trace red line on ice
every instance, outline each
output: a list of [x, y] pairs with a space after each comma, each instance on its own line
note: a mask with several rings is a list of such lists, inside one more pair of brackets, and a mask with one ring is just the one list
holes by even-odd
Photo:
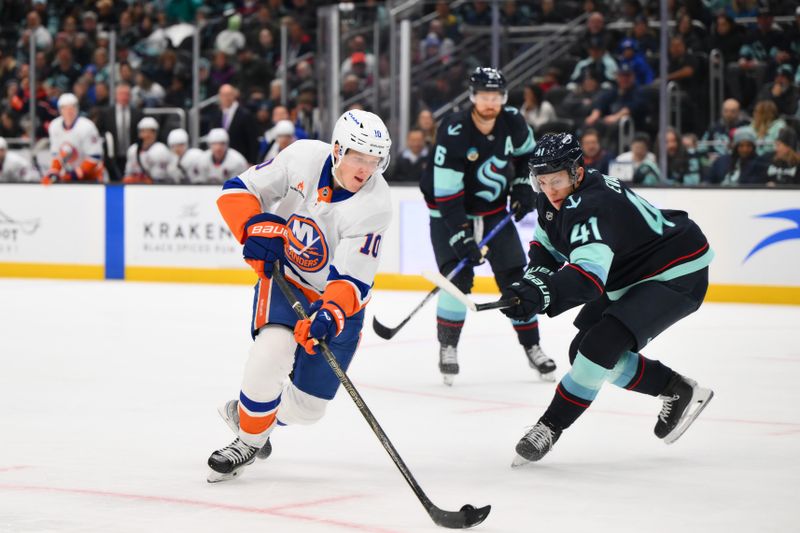
[[[525, 408], [545, 408], [545, 405], [530, 403], [520, 403], [491, 400], [475, 397], [466, 397], [426, 392], [421, 392], [377, 385], [370, 385], [362, 383], [356, 383], [359, 388], [378, 390], [400, 394], [423, 397], [444, 399], [454, 401], [477, 403], [488, 407], [457, 412], [461, 414], [472, 414], [478, 412]], [[800, 423], [763, 420], [728, 418], [707, 416], [703, 415], [701, 419], [706, 421], [725, 423], [787, 427], [789, 432], [800, 431]], [[656, 417], [657, 409], [651, 413], [643, 413], [598, 409], [592, 408], [591, 412], [618, 416], [637, 417]]]
[[0, 472], [5, 472], [19, 470], [27, 469], [32, 467], [28, 465], [15, 465], [17, 466], [4, 467], [0, 467]]
[[76, 488], [12, 484], [0, 484], [0, 490], [33, 491], [84, 495], [162, 503], [169, 503], [230, 511], [269, 515], [309, 522], [327, 524], [344, 528], [377, 533], [398, 533], [391, 530], [379, 528], [357, 523], [296, 514], [282, 511], [286, 509], [301, 507], [306, 507], [364, 497], [359, 495], [352, 495], [293, 503], [264, 508], [251, 507], [189, 499], [170, 497]]

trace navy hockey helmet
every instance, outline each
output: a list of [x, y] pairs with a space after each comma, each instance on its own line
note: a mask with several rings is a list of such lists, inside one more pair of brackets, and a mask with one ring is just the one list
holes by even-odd
[[488, 67], [478, 67], [472, 73], [469, 78], [470, 92], [470, 98], [473, 103], [476, 92], [481, 91], [495, 91], [503, 94], [503, 105], [507, 100], [507, 85], [505, 77], [500, 70]]
[[583, 153], [578, 140], [575, 136], [569, 133], [549, 133], [540, 138], [529, 160], [530, 177], [533, 188], [539, 193], [540, 190], [536, 176], [542, 174], [549, 174], [558, 172], [566, 169], [574, 186], [577, 182], [577, 169], [583, 166]]

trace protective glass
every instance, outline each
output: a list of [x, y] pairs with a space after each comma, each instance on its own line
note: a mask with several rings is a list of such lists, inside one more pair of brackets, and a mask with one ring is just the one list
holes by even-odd
[[344, 155], [343, 159], [349, 166], [356, 166], [374, 172], [379, 166], [382, 160], [380, 157], [367, 155], [351, 150]]
[[538, 193], [546, 190], [559, 190], [567, 187], [573, 182], [566, 172], [562, 172], [557, 175], [538, 175], [531, 174], [531, 182], [533, 187]]
[[474, 95], [475, 102], [483, 104], [492, 105], [502, 104], [504, 100], [504, 95], [498, 92], [479, 92]]

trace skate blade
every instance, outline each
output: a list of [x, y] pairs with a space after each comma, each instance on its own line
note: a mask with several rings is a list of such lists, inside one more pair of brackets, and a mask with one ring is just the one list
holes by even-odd
[[527, 459], [526, 459], [518, 454], [517, 454], [512, 461], [511, 466], [513, 468], [518, 468], [522, 466], [524, 466], [531, 463], [532, 462]]
[[444, 374], [442, 375], [443, 383], [448, 386], [452, 386], [454, 382], [455, 375], [448, 374]]
[[227, 481], [231, 480], [237, 477], [241, 474], [241, 469], [234, 471], [230, 473], [221, 473], [217, 472], [212, 469], [209, 469], [209, 473], [207, 477], [207, 483], [215, 483]]
[[556, 380], [556, 376], [554, 370], [553, 372], [545, 373], [540, 373], [540, 378], [542, 381], [551, 382], [555, 382]]
[[714, 394], [712, 390], [698, 387], [694, 391], [692, 402], [687, 410], [687, 412], [673, 431], [666, 435], [663, 440], [667, 444], [671, 444], [678, 440], [692, 424], [699, 415], [713, 398]]
[[235, 418], [230, 416], [227, 411], [227, 406], [228, 402], [226, 402], [217, 408], [218, 413], [232, 431], [234, 434], [238, 436], [239, 429], [238, 412], [238, 400], [236, 400], [237, 409]]

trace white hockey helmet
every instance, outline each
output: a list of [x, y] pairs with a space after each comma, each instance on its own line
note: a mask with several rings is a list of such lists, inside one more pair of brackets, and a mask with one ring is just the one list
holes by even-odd
[[281, 120], [277, 122], [272, 131], [274, 137], [283, 136], [294, 136], [296, 131], [293, 123], [289, 120]]
[[60, 109], [65, 106], [74, 106], [77, 110], [79, 106], [79, 102], [76, 96], [72, 93], [64, 93], [57, 99], [57, 107], [60, 111]]
[[7, 146], [7, 142], [4, 137], [0, 137], [0, 150], [7, 150], [8, 144]]
[[142, 130], [147, 129], [153, 130], [157, 132], [159, 129], [159, 125], [157, 121], [152, 117], [144, 117], [137, 123], [137, 129], [138, 131]]
[[214, 128], [209, 131], [206, 140], [208, 145], [216, 143], [223, 143], [227, 145], [229, 142], [229, 136], [227, 132], [224, 128]]
[[362, 110], [350, 110], [343, 113], [337, 121], [334, 127], [331, 142], [332, 150], [336, 150], [335, 145], [339, 144], [338, 161], [349, 150], [354, 150], [367, 155], [377, 156], [381, 158], [377, 171], [384, 172], [388, 166], [390, 158], [391, 139], [388, 131], [382, 119], [373, 113]]
[[173, 129], [169, 134], [167, 140], [167, 144], [171, 147], [177, 145], [184, 144], [188, 145], [189, 139], [187, 131], [183, 129], [179, 128], [177, 129]]

